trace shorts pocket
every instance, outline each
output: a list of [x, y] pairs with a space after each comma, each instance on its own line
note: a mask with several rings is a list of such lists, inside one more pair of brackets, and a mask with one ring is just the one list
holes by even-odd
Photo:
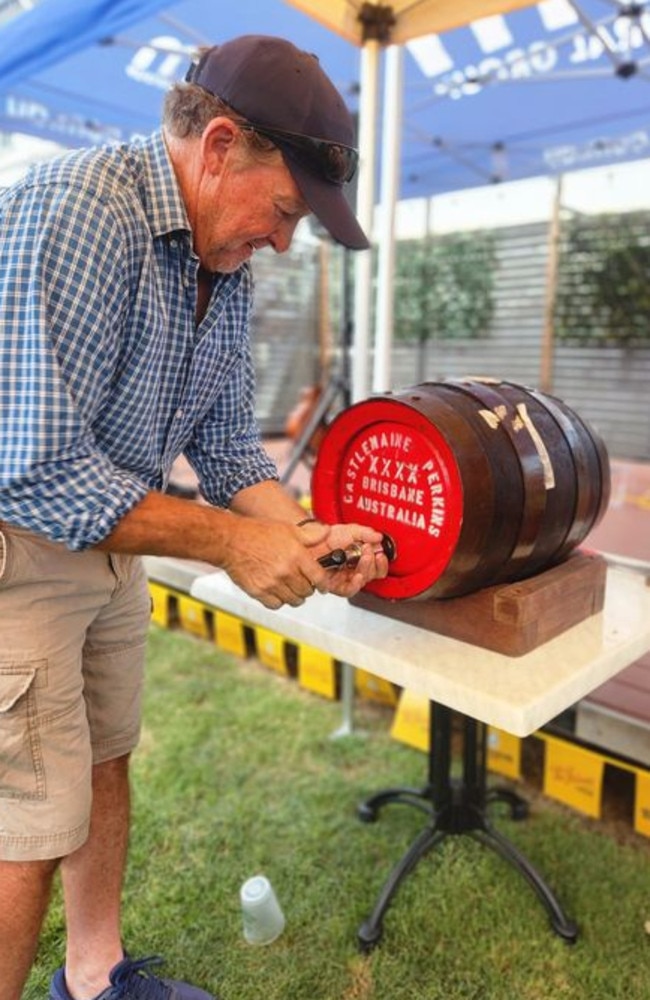
[[21, 663], [0, 661], [0, 798], [23, 799], [42, 799], [45, 795], [45, 779], [41, 744], [37, 728], [35, 683], [38, 667], [36, 662]]

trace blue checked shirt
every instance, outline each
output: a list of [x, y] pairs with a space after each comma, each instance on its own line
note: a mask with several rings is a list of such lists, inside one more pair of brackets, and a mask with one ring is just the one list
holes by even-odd
[[76, 152], [35, 169], [0, 198], [0, 517], [79, 550], [100, 542], [148, 490], [165, 488], [173, 461], [183, 452], [196, 470], [205, 498], [224, 508], [239, 490], [278, 475], [262, 450], [254, 414], [254, 380], [248, 332], [253, 280], [247, 264], [233, 274], [216, 276], [208, 310], [197, 329], [195, 315], [199, 261], [193, 251], [187, 216], [161, 134], [128, 146]]

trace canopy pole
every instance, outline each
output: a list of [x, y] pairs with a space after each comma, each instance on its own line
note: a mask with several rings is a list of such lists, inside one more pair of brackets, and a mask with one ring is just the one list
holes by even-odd
[[402, 107], [403, 47], [392, 45], [386, 49], [383, 133], [381, 162], [382, 170], [378, 235], [378, 266], [373, 392], [383, 392], [390, 389], [394, 310], [395, 230], [395, 214], [399, 188], [399, 165]]
[[[373, 225], [374, 191], [378, 74], [380, 43], [374, 39], [368, 39], [361, 48], [359, 128], [359, 172], [357, 192], [357, 217], [362, 228], [371, 240]], [[355, 256], [355, 289], [351, 400], [355, 402], [367, 398], [369, 385], [368, 369], [369, 365], [370, 330], [372, 284], [372, 254], [370, 250], [357, 252]]]
[[540, 389], [544, 392], [551, 393], [553, 388], [554, 330], [554, 318], [557, 293], [557, 284], [559, 253], [559, 245], [561, 222], [560, 218], [563, 176], [559, 175], [557, 179], [548, 239], [548, 259], [546, 281], [546, 287], [540, 370]]

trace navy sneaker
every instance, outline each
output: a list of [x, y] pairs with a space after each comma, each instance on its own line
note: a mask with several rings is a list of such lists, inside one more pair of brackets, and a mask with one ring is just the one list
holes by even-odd
[[[189, 984], [173, 980], [158, 978], [147, 971], [147, 966], [159, 964], [164, 960], [157, 957], [135, 960], [126, 957], [109, 972], [110, 986], [100, 993], [94, 1000], [219, 1000], [214, 995]], [[65, 971], [63, 967], [55, 972], [51, 982], [49, 1000], [72, 1000], [65, 981]]]

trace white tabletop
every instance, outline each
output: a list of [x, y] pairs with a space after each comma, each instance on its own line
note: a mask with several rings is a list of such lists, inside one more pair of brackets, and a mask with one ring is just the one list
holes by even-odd
[[298, 643], [310, 644], [338, 659], [486, 723], [522, 737], [534, 732], [650, 649], [650, 589], [641, 573], [609, 566], [604, 610], [526, 655], [513, 658], [465, 643], [354, 606], [335, 596], [314, 594], [301, 608], [284, 607], [277, 611], [268, 610], [245, 594], [221, 571], [198, 576], [191, 586], [191, 595], [204, 603], [237, 616], [251, 624], [266, 627]]

